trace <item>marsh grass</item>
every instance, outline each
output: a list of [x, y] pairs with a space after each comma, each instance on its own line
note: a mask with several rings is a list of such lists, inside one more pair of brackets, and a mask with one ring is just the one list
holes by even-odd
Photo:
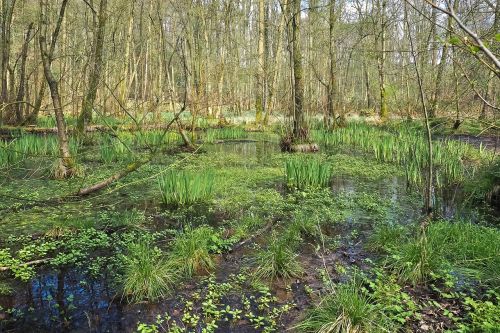
[[124, 160], [131, 155], [131, 154], [125, 142], [120, 139], [112, 137], [108, 135], [105, 135], [100, 138], [99, 143], [99, 147], [100, 157], [103, 162], [107, 164], [114, 163], [112, 162], [120, 161]]
[[[348, 126], [331, 131], [319, 130], [313, 132], [313, 137], [316, 142], [333, 147], [350, 147], [373, 154], [376, 160], [380, 162], [395, 163], [404, 166], [408, 182], [413, 185], [420, 186], [425, 182], [422, 172], [426, 169], [429, 153], [428, 145], [422, 130], [414, 127], [401, 125], [393, 128], [382, 128], [360, 123], [349, 123]], [[468, 144], [453, 140], [433, 140], [433, 159], [435, 171], [435, 183], [439, 187], [462, 182], [473, 177], [482, 162], [492, 160], [492, 154], [482, 149], [477, 149]]]
[[150, 241], [142, 240], [138, 242], [128, 244], [127, 250], [127, 254], [122, 257], [124, 267], [123, 282], [123, 295], [133, 302], [138, 302], [143, 300], [156, 301], [170, 294], [178, 278], [177, 270], [173, 264], [165, 257], [160, 249], [152, 245]]
[[383, 251], [388, 252], [387, 266], [397, 273], [401, 281], [415, 284], [425, 283], [446, 271], [453, 271], [495, 287], [500, 286], [500, 232], [496, 229], [463, 222], [437, 221], [429, 225], [424, 236], [420, 235], [411, 237], [406, 236], [407, 232], [401, 229], [390, 229], [390, 227], [380, 227], [376, 229], [369, 241], [369, 247]]
[[259, 280], [268, 280], [272, 281], [278, 278], [288, 279], [302, 275], [302, 268], [298, 259], [298, 255], [287, 242], [288, 238], [279, 238], [272, 234], [267, 248], [261, 250], [256, 253], [254, 259], [256, 270], [255, 268], [254, 277]]
[[288, 158], [285, 162], [285, 180], [289, 189], [296, 189], [301, 190], [326, 187], [329, 185], [331, 174], [330, 166], [320, 159], [308, 156], [296, 156]]
[[378, 332], [382, 331], [376, 324], [380, 325], [378, 313], [374, 306], [370, 303], [370, 299], [363, 293], [361, 287], [353, 281], [339, 285], [330, 293], [322, 299], [320, 303], [307, 314], [303, 322], [297, 326], [298, 330], [302, 332], [321, 333], [351, 333]]
[[217, 265], [211, 252], [214, 239], [217, 237], [217, 233], [213, 228], [206, 226], [202, 226], [197, 228], [188, 227], [181, 233], [176, 236], [170, 253], [172, 260], [185, 277], [191, 277], [196, 274], [201, 274], [210, 272]]
[[159, 177], [158, 182], [164, 204], [179, 206], [188, 205], [208, 199], [211, 195], [213, 191], [214, 179], [214, 172], [210, 170], [195, 171], [179, 170], [172, 170]]
[[[7, 166], [16, 164], [30, 158], [39, 158], [52, 159], [59, 156], [59, 145], [57, 137], [54, 135], [40, 135], [21, 133], [20, 136], [9, 142], [0, 141], [0, 166]], [[81, 141], [73, 137], [69, 137], [69, 145], [71, 156], [76, 156], [81, 145]]]
[[238, 127], [222, 127], [224, 128], [207, 129], [204, 135], [204, 141], [208, 143], [213, 143], [219, 140], [235, 140], [248, 138], [248, 134], [244, 128]]
[[375, 226], [373, 231], [368, 238], [367, 244], [367, 248], [373, 251], [380, 252], [388, 252], [400, 246], [401, 242], [405, 240], [408, 229], [400, 225], [387, 223], [383, 223]]
[[153, 130], [155, 131], [146, 131], [137, 135], [136, 141], [136, 145], [140, 147], [147, 147], [156, 148], [176, 144], [182, 143], [182, 138], [179, 133], [170, 131], [166, 133], [163, 131]]

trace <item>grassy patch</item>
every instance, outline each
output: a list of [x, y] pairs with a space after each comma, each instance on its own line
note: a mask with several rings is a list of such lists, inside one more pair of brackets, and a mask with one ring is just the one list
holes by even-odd
[[288, 188], [302, 190], [314, 188], [319, 188], [328, 186], [331, 178], [331, 171], [329, 165], [320, 159], [309, 156], [297, 156], [289, 158], [285, 161], [285, 180]]
[[208, 199], [212, 192], [214, 181], [214, 175], [212, 171], [201, 171], [197, 173], [183, 170], [174, 170], [166, 173], [162, 176], [158, 180], [163, 202], [168, 205], [177, 205], [179, 206], [191, 204]]
[[136, 243], [130, 243], [127, 249], [128, 254], [123, 257], [124, 272], [123, 277], [123, 292], [125, 296], [134, 302], [145, 300], [155, 301], [170, 294], [178, 278], [177, 271], [174, 265], [166, 259], [161, 250], [144, 240]]
[[233, 140], [244, 139], [248, 137], [248, 133], [246, 132], [244, 128], [238, 127], [225, 127], [223, 128], [207, 129], [204, 135], [204, 141], [208, 143], [213, 143], [219, 140]]
[[255, 261], [256, 269], [254, 274], [256, 278], [264, 280], [274, 280], [278, 278], [282, 278], [287, 279], [299, 276], [302, 272], [300, 264], [298, 260], [298, 256], [286, 241], [288, 239], [280, 239], [273, 235], [270, 239], [267, 248], [264, 249], [257, 252], [254, 259]]
[[175, 239], [170, 254], [171, 258], [175, 262], [177, 267], [181, 270], [184, 276], [189, 277], [198, 274], [210, 272], [216, 265], [214, 258], [212, 253], [218, 250], [217, 246], [222, 243], [217, 232], [213, 228], [206, 226], [200, 226], [202, 227], [194, 228], [189, 227], [183, 232], [178, 234]]
[[388, 226], [377, 227], [369, 243], [372, 248], [386, 250], [390, 255], [387, 261], [389, 266], [397, 272], [402, 280], [415, 284], [427, 281], [436, 275], [440, 275], [444, 271], [454, 271], [481, 281], [486, 284], [496, 287], [500, 286], [500, 232], [496, 229], [463, 222], [438, 221], [430, 224], [427, 229], [425, 238], [420, 236], [404, 237], [405, 231], [401, 229]]
[[370, 299], [362, 292], [360, 287], [354, 282], [348, 282], [350, 283], [338, 285], [332, 293], [324, 297], [318, 305], [308, 313], [306, 318], [298, 327], [299, 331], [315, 333], [342, 333], [365, 332], [383, 332], [382, 327], [378, 327], [380, 324], [378, 313], [375, 307], [370, 303]]

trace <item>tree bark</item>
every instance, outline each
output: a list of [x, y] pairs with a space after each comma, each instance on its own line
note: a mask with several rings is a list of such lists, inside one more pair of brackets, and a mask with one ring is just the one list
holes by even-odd
[[334, 31], [336, 23], [336, 14], [335, 12], [336, 0], [330, 0], [329, 19], [329, 76], [328, 91], [327, 104], [329, 120], [328, 125], [333, 128], [336, 124], [335, 103], [336, 99], [338, 95], [336, 91], [337, 84], [336, 75], [336, 62], [335, 39], [335, 35]]
[[78, 120], [77, 127], [78, 133], [83, 134], [86, 125], [92, 121], [92, 112], [96, 97], [103, 66], [103, 55], [106, 23], [107, 19], [107, 0], [101, 0], [99, 8], [98, 26], [95, 27], [94, 44], [94, 53], [92, 58], [93, 67], [90, 74], [88, 90], [84, 99], [81, 112]]
[[265, 109], [266, 85], [265, 81], [266, 69], [265, 44], [265, 31], [266, 27], [265, 10], [265, 0], [258, 0], [258, 36], [258, 57], [257, 80], [256, 103], [256, 123], [259, 124], [262, 122], [263, 115], [266, 111]]
[[7, 76], [9, 65], [12, 40], [11, 42], [11, 30], [14, 8], [16, 0], [2, 0], [1, 4], [0, 23], [0, 125], [2, 125], [3, 119], [3, 112], [9, 101], [8, 80]]
[[387, 0], [381, 0], [381, 6], [379, 2], [379, 6], [380, 34], [379, 40], [380, 46], [380, 50], [378, 53], [377, 60], [379, 76], [380, 103], [380, 107], [379, 114], [381, 119], [383, 120], [387, 119], [388, 115], [388, 109], [386, 92], [385, 73], [386, 47], [386, 12]]
[[28, 54], [28, 47], [30, 42], [32, 38], [33, 27], [33, 23], [30, 23], [27, 29], [25, 40], [23, 44], [21, 53], [20, 58], [21, 56], [21, 62], [19, 72], [19, 85], [16, 100], [18, 102], [16, 109], [16, 124], [21, 124], [24, 119], [24, 103], [20, 103], [24, 100], [26, 87], [26, 65]]
[[61, 6], [58, 19], [52, 37], [50, 48], [48, 50], [47, 39], [48, 17], [47, 18], [48, 4], [48, 0], [40, 0], [40, 31], [39, 40], [41, 55], [45, 77], [51, 93], [58, 133], [60, 160], [59, 166], [55, 173], [56, 178], [65, 178], [73, 175], [74, 171], [74, 162], [71, 156], [68, 141], [64, 116], [59, 89], [59, 84], [53, 73], [51, 68], [55, 49], [62, 22], [64, 18], [65, 11], [69, 0], [63, 0]]
[[293, 133], [294, 140], [298, 142], [305, 141], [308, 139], [308, 130], [305, 121], [303, 110], [304, 86], [303, 80], [302, 59], [302, 55], [300, 35], [301, 17], [301, 0], [293, 0], [291, 9], [292, 15], [292, 51], [293, 79], [294, 101], [294, 110]]

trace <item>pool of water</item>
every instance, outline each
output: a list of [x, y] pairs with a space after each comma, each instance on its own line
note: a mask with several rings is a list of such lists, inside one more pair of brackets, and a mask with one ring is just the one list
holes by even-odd
[[[122, 299], [105, 271], [98, 279], [83, 275], [76, 269], [69, 268], [65, 271], [43, 269], [30, 283], [18, 285], [13, 295], [0, 297], [0, 320], [0, 332], [135, 332], [138, 321], [154, 321], [155, 316], [166, 312], [175, 313], [177, 304], [181, 295], [188, 294], [196, 286], [196, 281], [189, 281], [179, 289], [176, 295], [157, 304], [141, 304], [131, 305]], [[384, 218], [399, 223], [408, 223], [415, 220], [420, 214], [420, 207], [415, 207], [415, 190], [408, 189], [404, 178], [395, 176], [377, 181], [358, 180], [351, 177], [335, 176], [332, 182], [332, 192], [341, 195], [356, 195], [359, 191], [386, 199], [391, 204]], [[354, 227], [363, 232], [369, 232], [370, 223], [362, 223], [366, 218], [364, 210], [353, 211], [347, 219], [343, 229], [331, 231], [340, 235], [345, 241], [340, 244], [338, 252], [332, 254], [331, 262], [341, 259], [348, 264], [360, 264], [366, 255], [360, 243], [351, 241], [348, 236]], [[279, 152], [278, 144], [270, 142], [259, 142], [247, 141], [208, 145], [204, 147], [208, 154], [237, 154], [255, 160], [260, 164], [265, 164]], [[484, 216], [462, 206], [460, 189], [452, 189], [436, 199], [437, 212], [447, 218], [457, 216], [461, 216], [478, 220]], [[239, 270], [241, 256], [237, 253], [221, 257], [220, 275]], [[221, 327], [217, 332], [256, 332], [243, 324], [237, 328]], [[304, 292], [299, 283], [292, 292], [292, 297], [306, 306], [304, 302], [300, 300]], [[303, 259], [312, 266], [321, 264], [311, 256]], [[145, 199], [149, 206], [154, 204]], [[16, 309], [9, 312], [5, 309]]]

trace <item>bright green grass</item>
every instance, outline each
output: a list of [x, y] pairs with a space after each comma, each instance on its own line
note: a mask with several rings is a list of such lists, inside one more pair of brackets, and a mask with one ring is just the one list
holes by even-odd
[[361, 287], [353, 282], [348, 282], [350, 283], [338, 285], [331, 293], [324, 297], [318, 305], [309, 312], [303, 322], [299, 324], [297, 328], [300, 332], [323, 333], [352, 333], [375, 332], [383, 332], [380, 320], [378, 313], [374, 306], [370, 303], [370, 299], [361, 291]]
[[128, 245], [128, 254], [122, 257], [124, 266], [123, 283], [123, 293], [130, 301], [137, 302], [144, 300], [155, 301], [167, 296], [172, 290], [178, 277], [177, 270], [165, 257], [160, 249], [154, 246], [149, 242], [144, 240], [136, 243], [132, 243]]
[[248, 133], [246, 132], [244, 128], [238, 127], [222, 127], [224, 128], [207, 129], [204, 136], [204, 141], [208, 143], [212, 143], [218, 140], [231, 140], [244, 139], [248, 137]]
[[453, 271], [495, 287], [500, 287], [500, 231], [495, 228], [481, 226], [465, 222], [439, 221], [430, 224], [427, 229], [425, 239], [420, 236], [406, 237], [406, 231], [399, 227], [383, 226], [375, 228], [374, 232], [369, 241], [369, 246], [374, 249], [385, 251], [390, 255], [387, 260], [388, 266], [398, 273], [401, 280], [415, 284], [424, 283], [430, 280], [433, 275], [440, 274], [446, 271]]
[[207, 170], [197, 172], [182, 170], [174, 170], [166, 173], [158, 179], [163, 202], [168, 205], [177, 205], [179, 206], [191, 204], [208, 199], [212, 193], [214, 181], [214, 172]]
[[269, 240], [268, 247], [257, 252], [254, 257], [256, 268], [254, 274], [257, 279], [268, 280], [274, 280], [278, 278], [288, 279], [299, 276], [302, 272], [302, 269], [298, 260], [298, 256], [289, 245], [286, 241], [288, 240], [287, 238], [283, 239], [277, 238], [274, 234]]
[[287, 186], [291, 189], [295, 189], [304, 190], [310, 188], [319, 188], [328, 186], [331, 177], [331, 173], [329, 165], [320, 159], [305, 155], [303, 156], [296, 156], [289, 158], [285, 161], [285, 178]]
[[[426, 169], [429, 152], [428, 144], [423, 132], [411, 127], [399, 126], [394, 129], [385, 129], [361, 123], [350, 123], [346, 128], [339, 128], [334, 131], [313, 130], [313, 137], [316, 142], [333, 147], [351, 147], [372, 153], [378, 161], [383, 162], [397, 163], [405, 167], [408, 182], [417, 185], [422, 185], [425, 180], [421, 173]], [[492, 159], [491, 153], [483, 149], [477, 149], [468, 144], [452, 140], [434, 140], [433, 145], [433, 160], [435, 171], [435, 181], [437, 186], [444, 186], [448, 184], [459, 183], [474, 176], [481, 163]]]
[[185, 277], [191, 277], [197, 273], [205, 273], [209, 272], [214, 268], [216, 264], [211, 253], [211, 247], [213, 242], [217, 237], [217, 233], [213, 228], [206, 226], [200, 226], [202, 227], [194, 228], [188, 227], [183, 232], [178, 234], [175, 239], [170, 254], [172, 260]]

